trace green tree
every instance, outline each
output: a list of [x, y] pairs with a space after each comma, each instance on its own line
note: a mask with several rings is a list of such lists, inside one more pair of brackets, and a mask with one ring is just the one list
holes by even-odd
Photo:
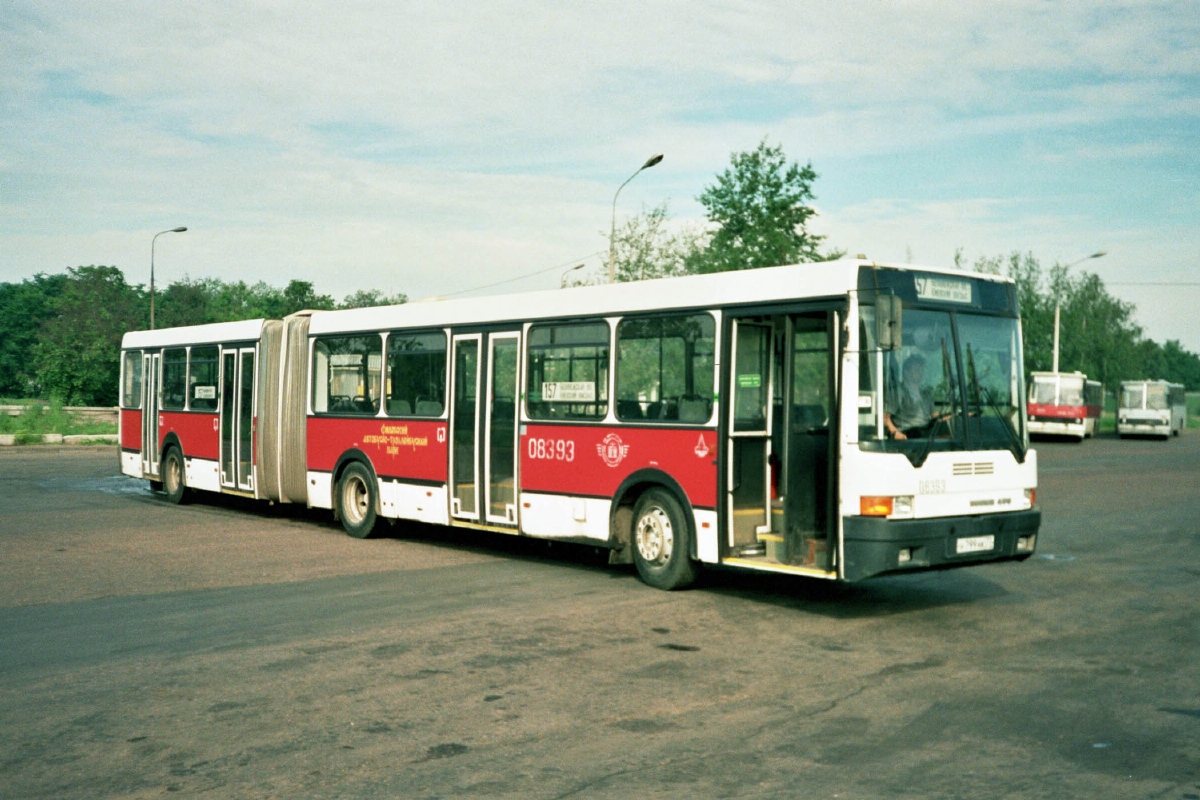
[[55, 304], [67, 280], [65, 275], [47, 275], [40, 273], [19, 283], [0, 283], [0, 395], [17, 396], [33, 396], [36, 392], [36, 363], [33, 356], [35, 346], [43, 324], [53, 315]]
[[824, 237], [808, 232], [807, 225], [817, 212], [808, 204], [815, 198], [811, 188], [818, 176], [810, 164], [789, 163], [780, 146], [770, 146], [764, 139], [754, 151], [732, 154], [730, 166], [697, 199], [706, 208], [709, 221], [716, 225], [706, 247], [696, 249], [687, 260], [688, 271], [708, 273], [826, 260], [841, 256], [841, 251], [821, 252]]
[[331, 296], [316, 294], [312, 282], [292, 279], [284, 289], [281, 296], [282, 304], [275, 313], [267, 315], [273, 318], [281, 318], [302, 310], [331, 310], [337, 307]]
[[390, 296], [380, 290], [374, 289], [360, 290], [346, 296], [337, 307], [341, 309], [361, 308], [403, 304], [408, 301], [407, 294], [399, 293]]
[[120, 343], [124, 333], [142, 326], [148, 312], [148, 302], [140, 287], [129, 286], [119, 268], [108, 266], [87, 266], [68, 269], [65, 282], [55, 304], [54, 313], [44, 324], [33, 352], [36, 363], [37, 391], [69, 405], [114, 405], [117, 399]]
[[640, 214], [627, 220], [618, 228], [613, 243], [616, 281], [623, 282], [683, 275], [688, 273], [687, 258], [701, 247], [702, 232], [690, 229], [672, 231], [669, 224], [668, 204], [665, 202], [649, 210], [643, 209]]
[[[1176, 340], [1164, 346], [1143, 337], [1143, 328], [1134, 321], [1135, 305], [1109, 295], [1100, 277], [1087, 271], [1076, 273], [1068, 266], [1056, 265], [1046, 271], [1032, 254], [1013, 253], [1007, 256], [981, 257], [972, 265], [977, 272], [1006, 275], [1014, 280], [1022, 321], [1026, 368], [1031, 371], [1049, 371], [1053, 364], [1054, 315], [1057, 306], [1060, 312], [1059, 370], [1080, 371], [1101, 382], [1112, 392], [1122, 380], [1161, 377], [1200, 390], [1200, 357], [1183, 349]], [[968, 268], [960, 250], [955, 257], [956, 267]]]
[[211, 279], [194, 281], [186, 277], [181, 280], [173, 282], [156, 294], [156, 325], [163, 328], [204, 324], [221, 321], [213, 317], [212, 305], [217, 281]]

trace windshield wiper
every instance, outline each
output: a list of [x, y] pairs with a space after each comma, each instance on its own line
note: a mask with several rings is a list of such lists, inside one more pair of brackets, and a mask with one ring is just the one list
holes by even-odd
[[967, 352], [968, 369], [971, 381], [971, 386], [978, 401], [985, 403], [1000, 421], [1009, 441], [1010, 449], [1016, 457], [1019, 463], [1023, 463], [1026, 451], [1021, 440], [1013, 428], [1005, 414], [988, 389], [979, 383], [974, 361], [972, 348], [968, 343]]
[[[914, 467], [920, 467], [928, 456], [932, 448], [937, 427], [940, 421], [931, 419], [928, 428], [926, 435], [922, 442], [922, 447], [913, 460]], [[941, 341], [943, 360], [943, 384], [950, 390], [945, 393], [950, 397], [951, 417], [953, 417], [956, 406], [952, 384], [949, 383], [949, 377], [952, 373], [950, 357], [945, 339]]]

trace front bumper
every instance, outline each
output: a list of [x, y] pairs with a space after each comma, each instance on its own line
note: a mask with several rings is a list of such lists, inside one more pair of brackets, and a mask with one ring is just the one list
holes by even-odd
[[[1036, 509], [972, 516], [906, 520], [854, 516], [845, 518], [843, 532], [845, 581], [855, 581], [890, 573], [952, 568], [994, 561], [1023, 560], [1033, 554], [1036, 534], [1040, 526], [1041, 511]], [[959, 540], [972, 540], [973, 545], [988, 536], [993, 537], [991, 549], [960, 552]], [[1018, 549], [1018, 539], [1024, 539], [1031, 544], [1025, 549]]]

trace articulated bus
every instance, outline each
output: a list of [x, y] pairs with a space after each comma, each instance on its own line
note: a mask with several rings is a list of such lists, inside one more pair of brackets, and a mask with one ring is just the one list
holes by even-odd
[[1117, 414], [1117, 432], [1120, 437], [1133, 435], [1167, 438], [1180, 435], [1187, 426], [1186, 392], [1182, 385], [1160, 380], [1122, 381]]
[[1098, 381], [1090, 380], [1082, 373], [1032, 372], [1028, 404], [1028, 425], [1030, 434], [1038, 434], [1073, 437], [1081, 441], [1098, 433], [1103, 404], [1103, 387]]
[[287, 318], [132, 332], [123, 339], [121, 390], [121, 464], [123, 473], [145, 479], [175, 503], [199, 489], [331, 510], [351, 536], [370, 536], [378, 519], [420, 522], [607, 547], [610, 563], [634, 564], [643, 581], [665, 590], [687, 586], [704, 564], [842, 581], [1030, 557], [1040, 524], [1035, 452], [1028, 447], [1020, 322], [1013, 283], [999, 276], [885, 265], [858, 259], [722, 274], [353, 310], [301, 312]]

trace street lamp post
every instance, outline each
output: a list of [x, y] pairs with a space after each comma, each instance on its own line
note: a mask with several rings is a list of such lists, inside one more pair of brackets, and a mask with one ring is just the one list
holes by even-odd
[[[1059, 367], [1060, 316], [1060, 302], [1056, 301], [1054, 320], [1053, 355], [1052, 368], [1052, 372], [1058, 373]], [[1099, 251], [1071, 263], [1066, 266], [1066, 270], [1087, 260], [1100, 258], [1106, 255], [1106, 251]]]
[[152, 331], [155, 327], [155, 293], [154, 270], [154, 250], [156, 239], [161, 235], [168, 233], [179, 233], [188, 231], [187, 227], [182, 226], [156, 233], [152, 238], [150, 280], [150, 328]]
[[659, 153], [652, 156], [620, 186], [614, 196], [612, 211], [612, 223], [610, 233], [609, 276], [609, 284], [615, 282], [615, 214], [617, 199], [621, 190], [642, 171], [658, 164], [663, 160], [663, 154]]
[[584, 263], [580, 263], [565, 270], [562, 274], [560, 282], [560, 288], [566, 288], [568, 275], [577, 270], [582, 269], [585, 265]]

